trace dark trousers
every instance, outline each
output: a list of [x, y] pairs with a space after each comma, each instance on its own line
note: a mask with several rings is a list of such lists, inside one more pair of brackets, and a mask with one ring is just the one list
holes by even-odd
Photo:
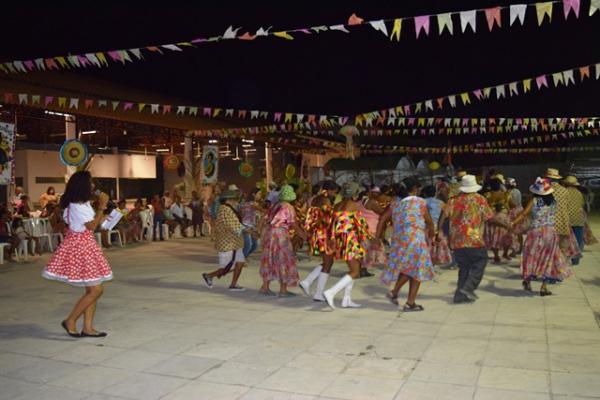
[[163, 240], [163, 234], [162, 225], [164, 221], [164, 217], [161, 215], [155, 215], [153, 225], [153, 240], [156, 240], [156, 231], [158, 227], [159, 235], [160, 239]]
[[458, 277], [457, 289], [454, 296], [454, 302], [460, 302], [468, 300], [466, 296], [458, 291], [462, 289], [469, 292], [475, 291], [479, 285], [483, 277], [485, 268], [488, 261], [488, 254], [486, 248], [462, 248], [460, 249], [454, 250], [454, 256], [459, 268]]
[[[576, 239], [581, 255], [582, 255], [585, 243], [584, 236], [584, 227], [582, 226], [572, 226], [572, 230]], [[572, 259], [573, 266], [579, 264], [579, 259], [582, 257], [580, 256]]]

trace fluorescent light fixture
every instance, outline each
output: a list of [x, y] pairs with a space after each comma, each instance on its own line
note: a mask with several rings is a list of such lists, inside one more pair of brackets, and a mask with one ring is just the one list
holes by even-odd
[[60, 116], [73, 117], [71, 116], [73, 115], [64, 113], [51, 111], [49, 110], [45, 110], [44, 113], [48, 115], [55, 115]]
[[248, 148], [254, 146], [250, 144], [242, 144], [243, 149], [244, 148]]
[[97, 131], [95, 130], [92, 130], [88, 131], [82, 131], [81, 134], [84, 135], [88, 135], [97, 133]]
[[170, 152], [170, 149], [166, 148], [160, 148], [155, 150], [157, 151], [155, 152]]
[[185, 142], [180, 142], [180, 145], [183, 145], [181, 146], [185, 145]]
[[211, 139], [210, 141], [209, 139], [209, 143], [212, 144], [217, 144], [218, 142], [218, 140]]
[[254, 142], [254, 140], [248, 139], [242, 139], [243, 144], [244, 143], [248, 143], [253, 144]]

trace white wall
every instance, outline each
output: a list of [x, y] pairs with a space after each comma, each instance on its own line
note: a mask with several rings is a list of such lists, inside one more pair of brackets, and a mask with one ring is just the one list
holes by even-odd
[[[32, 202], [37, 202], [42, 193], [46, 191], [48, 186], [54, 186], [57, 193], [62, 193], [65, 188], [65, 183], [42, 184], [35, 184], [36, 177], [46, 177], [65, 178], [66, 168], [60, 161], [58, 152], [37, 150], [16, 150], [15, 155], [15, 177], [22, 177], [25, 192], [30, 195]], [[102, 154], [95, 157], [89, 168], [92, 176], [103, 178], [156, 178], [156, 165], [155, 156]]]

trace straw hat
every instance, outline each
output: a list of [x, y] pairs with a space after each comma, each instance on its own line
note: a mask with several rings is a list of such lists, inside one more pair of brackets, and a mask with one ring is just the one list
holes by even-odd
[[229, 199], [239, 199], [239, 198], [241, 194], [240, 189], [234, 184], [230, 184], [227, 188], [227, 189], [223, 191], [220, 195], [221, 198], [226, 200]]
[[554, 189], [552, 188], [551, 183], [549, 179], [545, 178], [538, 177], [533, 185], [530, 186], [530, 191], [535, 194], [544, 196], [553, 193]]
[[467, 175], [467, 172], [463, 170], [461, 170], [456, 173], [456, 178], [460, 179], [461, 178]]
[[477, 183], [475, 175], [471, 175], [467, 174], [462, 177], [459, 189], [460, 189], [461, 192], [466, 193], [475, 193], [481, 190], [482, 186]]
[[279, 193], [279, 199], [280, 201], [289, 202], [294, 201], [296, 198], [296, 194], [292, 186], [288, 185], [284, 185], [281, 189]]
[[498, 180], [503, 184], [507, 183], [506, 182], [506, 181], [503, 175], [501, 174], [497, 174], [493, 176], [493, 178]]
[[567, 175], [563, 181], [564, 184], [571, 186], [578, 186], [580, 185], [578, 181], [577, 177], [576, 177], [572, 175]]
[[555, 179], [562, 179], [562, 176], [559, 175], [559, 169], [549, 168], [546, 171], [545, 176], [546, 178]]

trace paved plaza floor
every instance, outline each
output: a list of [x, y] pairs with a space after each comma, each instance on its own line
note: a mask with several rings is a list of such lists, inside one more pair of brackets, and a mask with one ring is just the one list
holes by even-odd
[[[551, 288], [556, 295], [543, 298], [522, 291], [517, 261], [499, 266], [489, 264], [475, 305], [451, 305], [457, 271], [442, 271], [436, 281], [424, 284], [419, 299], [426, 311], [418, 313], [401, 313], [385, 299], [385, 289], [376, 278], [361, 279], [355, 286], [354, 298], [365, 307], [357, 310], [331, 309], [304, 296], [288, 299], [266, 298], [259, 295], [258, 256], [253, 256], [240, 281], [249, 290], [235, 294], [226, 289], [229, 279], [218, 281], [212, 291], [201, 285], [201, 272], [213, 270], [216, 258], [208, 239], [179, 239], [106, 251], [115, 274], [99, 304], [96, 327], [109, 333], [105, 339], [68, 338], [59, 325], [82, 290], [42, 279], [39, 274], [48, 256], [0, 266], [0, 399], [143, 399], [293, 399], [298, 400], [321, 399], [507, 399], [511, 400], [578, 399], [600, 397], [600, 244], [588, 249], [573, 278]], [[304, 277], [317, 260], [302, 260], [300, 274]], [[343, 264], [336, 264], [334, 282], [346, 269]]]

